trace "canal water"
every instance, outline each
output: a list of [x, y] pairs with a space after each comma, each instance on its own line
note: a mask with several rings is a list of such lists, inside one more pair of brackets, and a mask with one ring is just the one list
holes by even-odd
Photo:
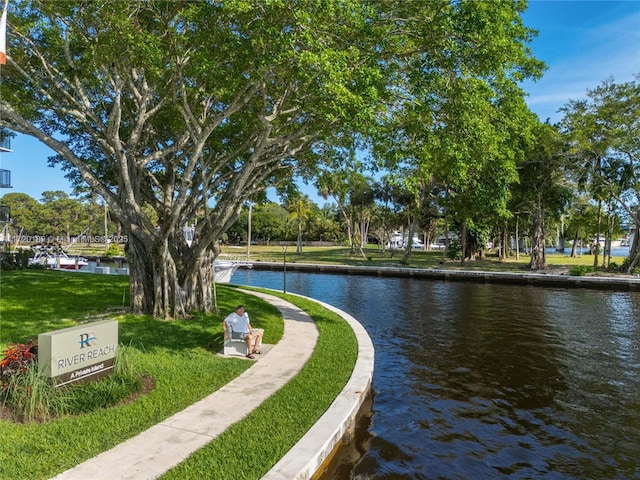
[[[332, 304], [357, 318], [369, 332], [376, 350], [371, 415], [367, 417], [357, 442], [358, 454], [342, 462], [331, 479], [640, 479], [640, 293], [390, 278], [286, 272], [286, 291], [304, 295]], [[283, 272], [238, 270], [231, 282], [283, 290], [285, 279]]]

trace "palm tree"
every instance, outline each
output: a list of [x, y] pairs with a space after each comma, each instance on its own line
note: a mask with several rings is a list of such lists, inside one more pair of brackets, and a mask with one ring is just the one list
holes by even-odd
[[303, 222], [308, 219], [312, 211], [311, 202], [307, 195], [291, 198], [287, 203], [287, 209], [289, 212], [289, 219], [296, 221], [298, 234], [297, 235], [296, 253], [298, 254], [302, 253], [302, 230]]

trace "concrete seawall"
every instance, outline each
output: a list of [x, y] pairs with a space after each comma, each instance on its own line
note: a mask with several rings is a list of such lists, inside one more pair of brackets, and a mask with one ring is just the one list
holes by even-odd
[[342, 444], [351, 438], [355, 429], [357, 417], [364, 402], [370, 394], [374, 365], [374, 348], [371, 340], [365, 329], [356, 319], [345, 312], [333, 306], [309, 297], [303, 297], [315, 302], [339, 315], [349, 324], [355, 335], [358, 343], [358, 356], [350, 378], [344, 388], [328, 409], [314, 425], [274, 467], [264, 476], [261, 480], [306, 480], [319, 477], [323, 472], [323, 467], [327, 466]]
[[[520, 273], [506, 272], [495, 272], [464, 270], [428, 269], [392, 267], [310, 264], [300, 263], [286, 263], [287, 271], [357, 275], [389, 277], [402, 277], [451, 281], [469, 281], [483, 283], [511, 284], [581, 288], [640, 291], [640, 276], [576, 276], [554, 273], [550, 271], [545, 273], [537, 272], [524, 272]], [[253, 262], [253, 269], [261, 270], [284, 271], [284, 264], [276, 262]]]

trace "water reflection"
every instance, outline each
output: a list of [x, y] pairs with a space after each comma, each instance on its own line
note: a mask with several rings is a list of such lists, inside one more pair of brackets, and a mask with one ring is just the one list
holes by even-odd
[[[355, 316], [368, 331], [376, 348], [373, 411], [364, 455], [349, 469], [343, 468], [338, 478], [449, 479], [474, 478], [640, 478], [637, 449], [640, 444], [640, 293], [560, 289], [404, 279], [287, 272], [287, 291], [303, 294], [332, 304]], [[282, 289], [283, 272], [237, 271], [232, 282]]]

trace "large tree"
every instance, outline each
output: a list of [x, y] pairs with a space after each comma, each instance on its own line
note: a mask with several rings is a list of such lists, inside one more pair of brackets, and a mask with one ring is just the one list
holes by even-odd
[[[380, 135], [374, 154], [392, 168], [404, 170], [399, 177], [414, 196], [417, 205], [422, 208], [429, 204], [432, 190], [446, 192], [442, 203], [445, 215], [460, 226], [464, 260], [475, 256], [475, 242], [467, 243], [467, 233], [498, 217], [505, 217], [510, 187], [517, 179], [516, 165], [523, 157], [523, 145], [530, 136], [534, 117], [525, 105], [523, 91], [519, 84], [525, 78], [536, 78], [542, 74], [543, 64], [533, 57], [528, 44], [536, 33], [523, 24], [521, 15], [526, 8], [526, 2], [486, 1], [457, 2], [398, 2], [388, 21], [409, 32], [402, 46], [409, 55], [396, 55], [398, 100], [394, 107], [394, 115], [389, 115], [379, 131]], [[417, 25], [430, 25], [424, 31]]]
[[[296, 169], [313, 160], [312, 147], [342, 129], [358, 130], [372, 115], [379, 86], [384, 86], [366, 6], [361, 1], [289, 2], [261, 2], [242, 0], [232, 2], [148, 1], [13, 1], [9, 13], [9, 59], [2, 72], [0, 126], [37, 138], [58, 154], [52, 161], [60, 163], [78, 183], [85, 183], [105, 200], [112, 215], [118, 218], [129, 240], [126, 251], [130, 260], [132, 308], [135, 313], [149, 313], [166, 318], [184, 315], [193, 310], [210, 310], [211, 302], [212, 264], [220, 237], [234, 222], [243, 204], [258, 191], [289, 181]], [[190, 247], [182, 238], [182, 226], [195, 222], [195, 238]]]
[[27, 194], [21, 193], [8, 193], [2, 197], [1, 202], [3, 206], [9, 207], [11, 218], [11, 224], [13, 231], [7, 233], [12, 233], [16, 238], [21, 234], [25, 236], [33, 236], [40, 233], [38, 227], [41, 216], [40, 211], [42, 207], [37, 201]]
[[528, 147], [525, 159], [518, 166], [519, 184], [514, 187], [512, 209], [519, 214], [530, 215], [531, 221], [531, 258], [528, 266], [532, 270], [547, 269], [545, 248], [548, 232], [548, 222], [550, 218], [559, 219], [571, 197], [573, 184], [568, 183], [566, 166], [567, 162], [563, 141], [556, 127], [546, 124], [539, 124], [534, 128], [535, 140]]
[[[521, 23], [526, 1], [425, 0], [421, 2], [365, 0], [281, 1], [237, 0], [230, 2], [148, 0], [144, 2], [115, 0], [85, 1], [26, 0], [12, 3], [9, 13], [8, 62], [2, 72], [0, 126], [37, 138], [57, 153], [56, 159], [72, 177], [102, 197], [129, 239], [132, 310], [168, 318], [211, 308], [212, 267], [218, 240], [235, 220], [244, 202], [269, 186], [281, 187], [298, 174], [310, 179], [331, 146], [350, 153], [344, 160], [353, 161], [353, 141], [366, 138], [381, 105], [388, 107], [379, 124], [395, 119], [385, 134], [397, 128], [407, 142], [407, 160], [422, 163], [412, 170], [436, 177], [456, 194], [481, 190], [501, 208], [505, 185], [514, 173], [512, 139], [524, 133], [521, 111], [524, 104], [517, 82], [540, 71], [526, 44], [534, 34]], [[183, 225], [196, 223], [195, 239], [189, 247], [182, 237]]]
[[599, 203], [612, 197], [627, 214], [635, 226], [637, 232], [631, 247], [627, 268], [629, 272], [640, 266], [640, 84], [639, 80], [617, 84], [612, 80], [607, 80], [597, 87], [588, 91], [586, 99], [572, 101], [562, 108], [565, 115], [561, 123], [571, 145], [575, 170], [584, 181], [588, 183], [594, 200]]

